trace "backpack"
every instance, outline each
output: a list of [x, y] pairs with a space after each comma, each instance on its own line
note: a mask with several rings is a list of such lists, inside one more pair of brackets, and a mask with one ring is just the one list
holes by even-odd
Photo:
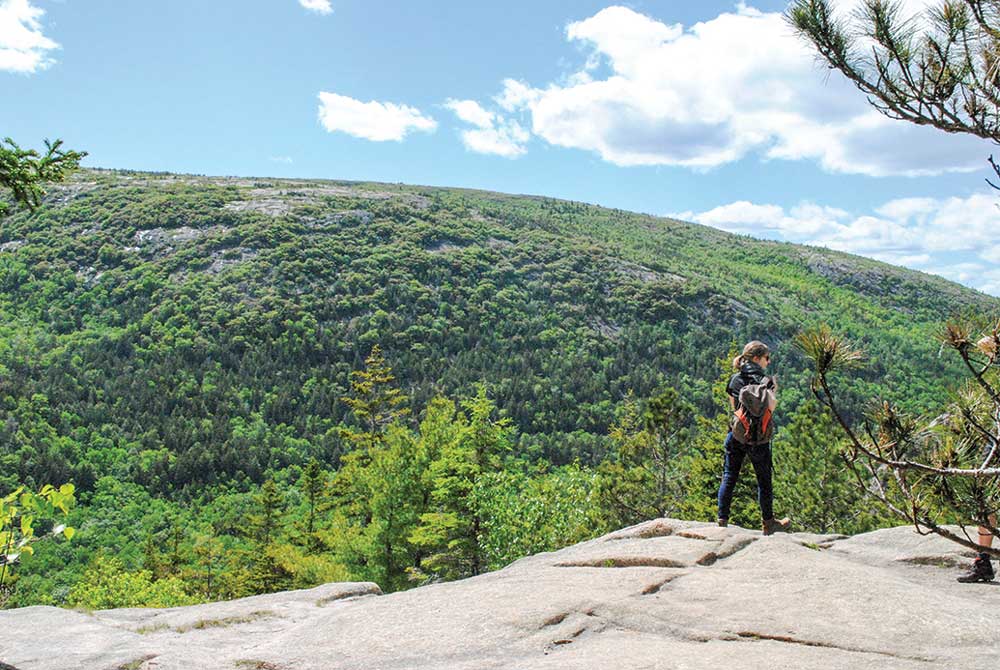
[[771, 403], [775, 396], [771, 379], [764, 376], [760, 383], [745, 385], [740, 389], [732, 425], [733, 438], [739, 443], [749, 446], [755, 446], [769, 443], [773, 437], [775, 429], [772, 417]]

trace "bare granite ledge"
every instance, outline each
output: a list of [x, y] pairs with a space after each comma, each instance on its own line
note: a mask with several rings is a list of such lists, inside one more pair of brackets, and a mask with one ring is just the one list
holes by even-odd
[[762, 537], [759, 531], [659, 518], [555, 552], [526, 557], [499, 571], [474, 578], [385, 595], [372, 583], [334, 583], [315, 588], [181, 608], [105, 610], [89, 614], [47, 606], [0, 611], [0, 670], [102, 670], [514, 670], [631, 668], [705, 670], [729, 667], [794, 670], [976, 668], [1000, 668], [1000, 587], [956, 583], [956, 566], [969, 560], [956, 545], [900, 527], [852, 537], [797, 534]]

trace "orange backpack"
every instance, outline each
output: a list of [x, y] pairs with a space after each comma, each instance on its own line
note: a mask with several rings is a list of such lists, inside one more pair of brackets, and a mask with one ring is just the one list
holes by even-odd
[[775, 398], [774, 386], [770, 378], [764, 377], [760, 383], [745, 385], [740, 389], [732, 425], [733, 438], [739, 443], [750, 446], [755, 446], [769, 443], [772, 439], [775, 431], [772, 415], [771, 406]]

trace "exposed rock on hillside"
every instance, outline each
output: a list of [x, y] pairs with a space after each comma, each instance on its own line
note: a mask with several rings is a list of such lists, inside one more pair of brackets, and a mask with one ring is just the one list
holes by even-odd
[[989, 668], [1000, 664], [997, 630], [1000, 587], [956, 584], [952, 565], [966, 561], [953, 545], [935, 537], [921, 537], [905, 526], [850, 538], [796, 534], [763, 538], [758, 532], [661, 518], [559, 551], [525, 558], [496, 573], [383, 596], [374, 584], [329, 584], [319, 588], [167, 610], [128, 609], [83, 613], [40, 606], [0, 613], [0, 659], [22, 670], [91, 669], [356, 669], [441, 670], [611, 668], [743, 668], [848, 669]]

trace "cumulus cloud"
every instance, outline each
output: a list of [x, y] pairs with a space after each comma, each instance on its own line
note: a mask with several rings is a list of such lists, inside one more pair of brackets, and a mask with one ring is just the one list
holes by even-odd
[[529, 107], [534, 102], [540, 97], [541, 93], [523, 82], [512, 79], [506, 79], [503, 83], [503, 89], [502, 93], [494, 98], [495, 102], [508, 112], [512, 112]]
[[329, 0], [299, 0], [299, 4], [306, 9], [324, 15], [331, 14], [333, 11]]
[[486, 110], [478, 103], [472, 100], [447, 100], [445, 106], [453, 111], [459, 119], [467, 123], [483, 128], [492, 127], [495, 114]]
[[[508, 78], [494, 102], [509, 113], [518, 111], [529, 117], [532, 132], [552, 145], [595, 152], [605, 160], [620, 166], [665, 165], [709, 169], [755, 153], [766, 159], [814, 160], [828, 171], [869, 175], [927, 175], [979, 169], [986, 149], [985, 142], [889, 119], [876, 112], [847, 79], [820, 66], [812, 49], [793, 34], [780, 12], [762, 12], [742, 3], [734, 10], [687, 27], [663, 22], [622, 6], [609, 6], [590, 17], [567, 25], [565, 38], [585, 51], [585, 63], [559, 80], [539, 87]], [[906, 11], [914, 12], [933, 0], [906, 0]], [[849, 13], [860, 0], [841, 0], [840, 11]]]
[[755, 204], [748, 201], [738, 201], [698, 214], [688, 212], [677, 215], [677, 218], [689, 219], [707, 225], [742, 234], [761, 234], [764, 230], [775, 233], [786, 239], [800, 241], [805, 238], [838, 225], [850, 216], [846, 211], [831, 207], [820, 206], [810, 203], [803, 203], [786, 212], [781, 206]]
[[55, 61], [48, 55], [60, 45], [43, 34], [40, 20], [45, 11], [34, 6], [27, 0], [0, 0], [0, 71], [7, 71], [29, 74], [50, 66]]
[[497, 113], [488, 111], [474, 100], [449, 100], [444, 104], [462, 121], [475, 127], [460, 132], [464, 146], [469, 150], [478, 153], [498, 155], [512, 159], [526, 152], [525, 145], [530, 138], [530, 133], [521, 126], [516, 120], [508, 119]]
[[1000, 296], [1000, 240], [998, 236], [1000, 215], [994, 193], [978, 193], [962, 198], [902, 198], [889, 201], [869, 213], [853, 214], [838, 208], [802, 203], [787, 210], [782, 206], [739, 201], [701, 212], [682, 212], [672, 216], [733, 232], [821, 246], [870, 257], [887, 262], [932, 272]]
[[346, 96], [328, 92], [320, 92], [319, 121], [328, 132], [343, 132], [359, 138], [375, 141], [402, 141], [411, 131], [432, 132], [438, 127], [436, 121], [410, 106], [378, 101], [363, 102]]

